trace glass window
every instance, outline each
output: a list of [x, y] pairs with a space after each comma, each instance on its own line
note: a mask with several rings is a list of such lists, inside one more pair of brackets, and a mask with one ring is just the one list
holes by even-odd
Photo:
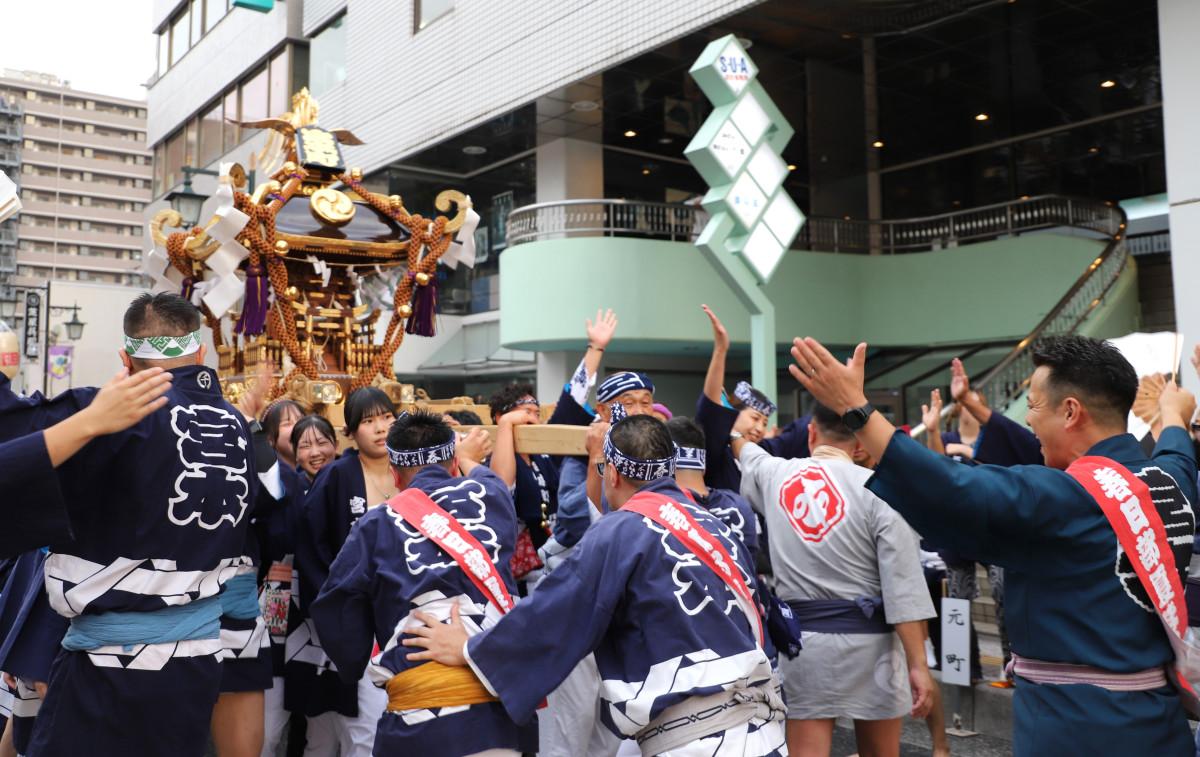
[[417, 31], [423, 29], [430, 23], [452, 10], [454, 6], [454, 0], [415, 0], [415, 18]]
[[269, 73], [270, 82], [269, 105], [268, 110], [270, 116], [279, 116], [290, 110], [291, 85], [289, 79], [289, 48], [285, 47], [270, 60]]
[[213, 162], [224, 152], [222, 137], [222, 103], [219, 99], [201, 116], [199, 138], [199, 166], [205, 166]]
[[206, 32], [212, 29], [216, 24], [226, 13], [228, 0], [205, 0], [205, 21], [204, 28]]
[[158, 75], [161, 77], [166, 73], [170, 66], [170, 27], [168, 24], [158, 35]]
[[183, 130], [179, 130], [167, 140], [165, 151], [165, 164], [163, 186], [164, 190], [172, 187], [180, 181], [182, 177], [181, 169], [185, 161], [185, 146]]
[[192, 44], [196, 44], [202, 36], [204, 27], [203, 24], [204, 4], [203, 0], [191, 0], [191, 6], [190, 10], [191, 18], [191, 38]]
[[268, 69], [264, 67], [242, 82], [241, 88], [241, 120], [246, 121], [262, 120], [268, 117]]
[[328, 25], [313, 38], [310, 47], [309, 84], [310, 89], [315, 96], [320, 96], [340, 85], [346, 79], [346, 14], [342, 14]]
[[189, 14], [186, 8], [173, 22], [171, 30], [171, 57], [170, 64], [175, 65], [189, 49]]
[[235, 123], [229, 122], [240, 120], [240, 112], [238, 106], [238, 92], [236, 87], [227, 92], [224, 98], [223, 112], [225, 120], [223, 127], [223, 151], [227, 152], [235, 147], [240, 142], [240, 127]]
[[199, 118], [193, 118], [186, 123], [185, 128], [185, 148], [184, 165], [193, 166], [197, 166], [198, 146]]

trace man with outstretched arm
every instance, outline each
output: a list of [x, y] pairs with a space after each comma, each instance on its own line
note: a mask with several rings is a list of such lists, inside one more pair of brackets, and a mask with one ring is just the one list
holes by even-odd
[[433, 660], [449, 665], [468, 666], [518, 723], [530, 720], [537, 705], [585, 655], [594, 651], [601, 677], [602, 719], [616, 735], [636, 739], [644, 755], [764, 756], [785, 754], [782, 706], [762, 643], [762, 620], [753, 599], [753, 572], [745, 548], [715, 516], [691, 502], [672, 479], [676, 451], [663, 423], [649, 415], [629, 417], [614, 424], [605, 443], [604, 487], [613, 512], [593, 524], [567, 559], [535, 591], [494, 626], [468, 638], [455, 608], [448, 624], [431, 615], [418, 616], [428, 626], [409, 629], [403, 645], [425, 648], [410, 655], [413, 660]]
[[904, 516], [921, 534], [941, 545], [1004, 566], [1007, 572], [1008, 614], [1016, 678], [1013, 746], [1015, 755], [1192, 755], [1193, 745], [1181, 699], [1163, 667], [1175, 660], [1174, 639], [1186, 623], [1181, 587], [1193, 541], [1197, 467], [1187, 428], [1196, 408], [1193, 396], [1170, 384], [1160, 399], [1164, 430], [1149, 460], [1125, 426], [1139, 378], [1113, 345], [1081, 336], [1050, 337], [1033, 348], [1034, 371], [1027, 395], [1027, 422], [1041, 444], [1046, 466], [963, 466], [930, 451], [897, 430], [867, 402], [863, 388], [866, 345], [861, 343], [844, 365], [812, 337], [793, 341], [791, 374], [820, 402], [836, 410], [879, 465], [866, 486]]

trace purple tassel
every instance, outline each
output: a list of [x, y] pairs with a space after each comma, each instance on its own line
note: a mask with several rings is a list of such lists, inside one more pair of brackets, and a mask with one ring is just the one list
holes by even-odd
[[235, 329], [236, 333], [247, 335], [257, 335], [263, 333], [269, 308], [269, 300], [270, 288], [269, 281], [262, 266], [253, 264], [247, 267], [246, 288], [242, 312]]
[[406, 333], [421, 336], [431, 337], [435, 335], [435, 323], [437, 307], [437, 289], [436, 278], [432, 277], [427, 284], [415, 286], [411, 300], [412, 313], [407, 320], [405, 329]]
[[193, 277], [189, 276], [182, 280], [180, 296], [184, 299], [190, 302], [194, 292], [194, 281]]

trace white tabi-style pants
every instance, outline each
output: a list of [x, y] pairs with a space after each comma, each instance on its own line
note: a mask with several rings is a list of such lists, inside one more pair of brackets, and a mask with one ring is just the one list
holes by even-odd
[[355, 717], [338, 716], [339, 726], [340, 757], [371, 757], [379, 719], [387, 707], [388, 697], [386, 690], [376, 687], [365, 673], [359, 680], [357, 690], [359, 715]]
[[559, 687], [547, 697], [547, 706], [538, 712], [540, 757], [577, 757], [582, 754], [591, 757], [615, 757], [620, 746], [620, 740], [603, 723], [600, 717], [600, 675], [593, 655], [588, 655], [575, 668]]

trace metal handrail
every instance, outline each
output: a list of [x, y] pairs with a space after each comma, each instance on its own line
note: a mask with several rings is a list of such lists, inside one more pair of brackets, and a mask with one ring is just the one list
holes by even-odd
[[[1044, 195], [923, 217], [877, 221], [814, 217], [806, 221], [792, 248], [816, 251], [863, 254], [873, 252], [892, 254], [934, 250], [1042, 229], [1071, 227], [1110, 237], [1117, 232], [1124, 215], [1111, 203], [1068, 197]], [[693, 242], [707, 222], [707, 213], [697, 205], [634, 201], [618, 199], [587, 199], [537, 203], [512, 210], [508, 218], [508, 242], [514, 245], [541, 239], [577, 236], [628, 236]]]
[[[1117, 230], [1101, 252], [1042, 320], [978, 381], [973, 382], [974, 391], [983, 393], [993, 411], [1004, 412], [1027, 387], [1034, 370], [1032, 353], [1039, 341], [1047, 337], [1074, 333], [1092, 311], [1100, 305], [1125, 269], [1132, 255], [1125, 239], [1126, 218], [1124, 211], [1117, 207], [1120, 218]], [[923, 423], [912, 428], [911, 434], [915, 439], [926, 431]], [[950, 414], [952, 407], [948, 404], [942, 411], [943, 418]]]
[[618, 199], [583, 199], [532, 204], [513, 210], [508, 217], [508, 244], [514, 245], [546, 238], [560, 238], [572, 236], [632, 236], [663, 239], [670, 241], [692, 241], [702, 227], [703, 220], [696, 210], [704, 211], [692, 205], [670, 203], [637, 201]]

